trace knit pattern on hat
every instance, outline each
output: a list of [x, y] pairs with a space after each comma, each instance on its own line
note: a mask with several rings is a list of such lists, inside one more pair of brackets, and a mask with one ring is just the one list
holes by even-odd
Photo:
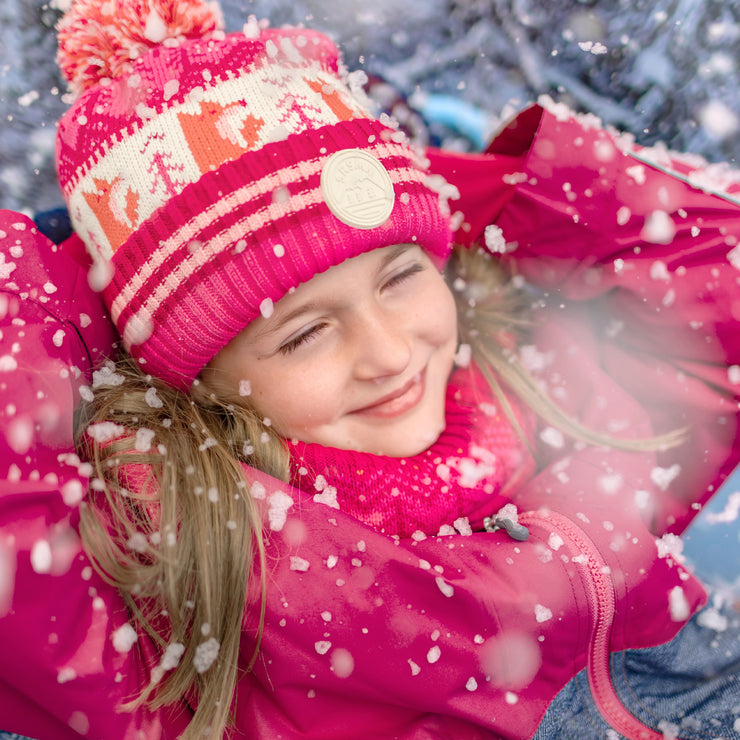
[[88, 90], [60, 122], [58, 141], [58, 174], [75, 223], [84, 238], [92, 238], [103, 257], [110, 258], [124, 241], [163, 204], [186, 187], [230, 160], [294, 133], [367, 115], [336, 77], [336, 55], [326, 37], [306, 31], [266, 29], [257, 40], [236, 33], [217, 41], [212, 39], [187, 41], [175, 47], [156, 47], [138, 60], [126, 75]]
[[[387, 534], [405, 537], [467, 531], [468, 527], [481, 528], [483, 518], [494, 514], [512, 499], [520, 484], [532, 475], [535, 461], [508, 418], [494, 401], [483, 377], [475, 370], [459, 369], [453, 375], [447, 389], [445, 430], [433, 445], [418, 455], [400, 458], [325, 447], [319, 444], [294, 442], [289, 445], [291, 456], [291, 483], [302, 490], [313, 493], [316, 501], [338, 509]], [[534, 423], [531, 413], [512, 398], [511, 402], [519, 424], [530, 436]]]
[[[73, 224], [93, 257], [92, 283], [101, 290], [127, 350], [151, 373], [180, 388], [187, 388], [207, 362], [257, 315], [266, 315], [285, 292], [345, 259], [393, 243], [419, 243], [439, 264], [447, 257], [450, 241], [449, 223], [429, 185], [421, 162], [392, 129], [373, 120], [339, 77], [338, 50], [323, 35], [301, 29], [251, 29], [248, 33], [220, 34], [210, 28], [204, 39], [178, 36], [148, 50], [135, 46], [138, 57], [129, 64], [111, 65], [111, 75], [85, 90], [60, 123], [57, 144], [58, 173]], [[380, 165], [389, 190], [373, 193], [375, 180], [360, 169], [347, 175], [350, 193], [381, 207], [382, 219], [359, 228], [336, 201], [348, 188], [339, 188], [333, 202], [321, 177], [332, 154], [345, 150], [360, 150]], [[140, 7], [144, 0], [115, 0], [119, 5]], [[64, 41], [73, 46], [74, 33]]]

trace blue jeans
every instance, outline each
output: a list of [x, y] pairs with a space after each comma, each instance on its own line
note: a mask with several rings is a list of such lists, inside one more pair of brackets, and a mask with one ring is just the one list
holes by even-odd
[[[611, 675], [617, 693], [628, 710], [645, 724], [664, 733], [666, 740], [740, 740], [740, 597], [716, 593], [708, 607], [694, 617], [672, 641], [658, 647], [614, 653], [611, 659]], [[582, 671], [573, 678], [554, 699], [534, 736], [534, 740], [617, 740], [622, 737], [602, 719], [591, 696], [586, 673]]]

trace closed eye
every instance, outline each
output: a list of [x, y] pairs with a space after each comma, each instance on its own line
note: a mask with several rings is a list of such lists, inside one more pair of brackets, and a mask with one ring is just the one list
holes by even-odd
[[295, 351], [300, 346], [309, 342], [318, 337], [320, 333], [327, 325], [324, 323], [320, 323], [311, 326], [296, 336], [287, 341], [279, 347], [279, 352], [285, 355], [287, 355]]
[[392, 276], [383, 284], [382, 289], [391, 288], [402, 284], [415, 275], [425, 270], [425, 266], [419, 262], [411, 265], [407, 268]]

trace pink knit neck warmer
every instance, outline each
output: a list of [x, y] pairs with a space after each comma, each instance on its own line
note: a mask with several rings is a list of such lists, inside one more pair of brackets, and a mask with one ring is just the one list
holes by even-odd
[[[503, 410], [494, 401], [485, 381], [477, 370], [461, 369], [453, 373], [446, 395], [446, 429], [430, 448], [415, 456], [400, 458], [326, 447], [316, 444], [299, 442], [290, 444], [291, 460], [291, 483], [302, 490], [315, 493], [314, 500], [336, 508], [387, 534], [407, 537], [419, 532], [433, 536], [450, 526], [462, 532], [479, 528], [484, 517], [493, 515], [507, 502], [518, 486], [518, 482], [532, 475], [534, 461]], [[531, 416], [512, 403], [519, 422], [526, 432], [531, 426]]]

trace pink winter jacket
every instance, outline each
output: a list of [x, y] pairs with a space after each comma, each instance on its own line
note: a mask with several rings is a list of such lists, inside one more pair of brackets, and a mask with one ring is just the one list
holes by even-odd
[[[667, 532], [679, 532], [738, 462], [737, 422], [740, 304], [736, 298], [740, 209], [728, 197], [703, 191], [672, 172], [678, 161], [656, 166], [589, 120], [534, 106], [522, 114], [482, 156], [430, 152], [432, 168], [460, 190], [461, 241], [481, 241], [488, 225], [487, 239], [528, 283], [538, 305], [532, 341], [522, 355], [563, 408], [594, 428], [636, 437], [686, 426], [690, 441], [664, 453], [635, 454], [565, 443], [543, 424], [534, 442], [544, 461], [538, 473], [521, 488], [514, 503], [531, 537], [516, 542], [504, 531], [463, 534], [405, 540], [382, 535], [341, 512], [253, 471], [249, 475], [263, 486], [269, 570], [265, 632], [257, 665], [240, 679], [235, 700], [236, 738], [452, 738], [456, 740], [531, 737], [554, 694], [577, 672], [588, 666], [598, 703], [624, 735], [639, 731], [615, 704], [605, 669], [609, 651], [659, 644], [672, 638], [706, 598], [701, 585], [655, 542]], [[0, 212], [0, 396], [0, 641], [0, 728], [39, 738], [176, 738], [192, 713], [186, 702], [165, 712], [122, 714], [116, 708], [140, 686], [159, 659], [155, 646], [142, 633], [132, 645], [123, 600], [91, 568], [75, 533], [76, 511], [87, 490], [86, 466], [74, 456], [72, 411], [94, 365], [114, 341], [97, 297], [87, 287], [84, 270], [40, 236], [24, 216]], [[251, 658], [253, 615], [245, 613], [243, 665]], [[682, 172], [707, 188], [706, 171]]]

